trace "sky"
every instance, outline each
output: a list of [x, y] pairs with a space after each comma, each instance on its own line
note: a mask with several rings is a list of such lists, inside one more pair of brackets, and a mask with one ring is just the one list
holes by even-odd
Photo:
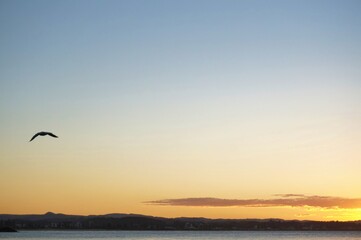
[[[270, 218], [328, 220], [361, 220], [361, 14], [361, 2], [357, 0], [244, 0], [148, 1], [76, 0], [50, 1], [0, 0], [0, 213], [20, 214], [53, 212], [71, 214], [133, 213], [169, 217], [246, 218]], [[52, 131], [60, 138], [40, 137], [29, 143], [30, 139], [37, 131]]]

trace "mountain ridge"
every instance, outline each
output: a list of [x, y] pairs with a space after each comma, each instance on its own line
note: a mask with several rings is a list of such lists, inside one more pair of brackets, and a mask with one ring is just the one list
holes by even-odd
[[169, 218], [130, 213], [112, 213], [100, 215], [69, 215], [61, 213], [48, 212], [44, 214], [0, 214], [0, 227], [10, 227], [19, 230], [30, 230], [35, 229], [39, 230], [46, 229], [60, 229], [65, 230], [69, 229], [88, 230], [94, 229], [113, 230], [319, 230], [352, 230], [361, 231], [361, 220], [357, 221], [324, 221], [302, 220], [287, 220], [274, 218], [262, 219], [214, 219], [199, 217], [183, 217]]

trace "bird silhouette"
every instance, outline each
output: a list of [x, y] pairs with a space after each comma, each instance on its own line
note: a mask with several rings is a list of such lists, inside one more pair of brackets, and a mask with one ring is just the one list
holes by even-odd
[[41, 132], [36, 133], [31, 139], [29, 142], [30, 142], [36, 138], [38, 136], [44, 136], [48, 135], [55, 138], [57, 138], [59, 137], [50, 132], [41, 131]]

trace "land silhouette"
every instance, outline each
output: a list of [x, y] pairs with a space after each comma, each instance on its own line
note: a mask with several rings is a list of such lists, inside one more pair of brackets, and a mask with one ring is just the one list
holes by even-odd
[[300, 231], [361, 231], [361, 221], [350, 221], [346, 222], [332, 221], [309, 221], [274, 219], [218, 219], [196, 218], [178, 217], [180, 218], [167, 218], [150, 216], [135, 214], [127, 214], [117, 213], [101, 215], [87, 215], [89, 216], [58, 214], [50, 212], [44, 214], [20, 215], [4, 214], [0, 214], [0, 228], [9, 228], [19, 230], [100, 230], [201, 230], [241, 230], [264, 231], [290, 231], [295, 230]]

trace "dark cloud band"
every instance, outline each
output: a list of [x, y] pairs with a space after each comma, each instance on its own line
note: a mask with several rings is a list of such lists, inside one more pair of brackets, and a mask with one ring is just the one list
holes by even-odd
[[348, 209], [361, 208], [361, 198], [347, 198], [324, 196], [309, 196], [298, 194], [277, 194], [279, 198], [269, 199], [231, 199], [209, 198], [191, 198], [169, 199], [158, 200], [145, 202], [146, 204], [166, 206], [179, 206], [202, 207], [232, 207], [236, 206], [243, 207], [302, 207], [310, 206], [308, 207], [331, 208], [341, 208]]

